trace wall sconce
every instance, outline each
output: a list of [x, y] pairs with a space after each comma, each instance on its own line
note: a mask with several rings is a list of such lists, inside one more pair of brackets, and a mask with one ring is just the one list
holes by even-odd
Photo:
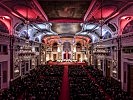
[[19, 73], [19, 70], [17, 69], [13, 72], [18, 73]]

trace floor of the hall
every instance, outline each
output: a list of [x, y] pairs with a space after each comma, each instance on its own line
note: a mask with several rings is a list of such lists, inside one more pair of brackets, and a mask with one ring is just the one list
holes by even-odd
[[116, 83], [111, 80], [104, 77], [99, 70], [96, 69], [91, 66], [71, 65], [61, 65], [55, 66], [43, 65], [41, 66], [37, 66], [39, 67], [35, 70], [33, 70], [28, 74], [24, 77], [17, 80], [13, 82], [8, 90], [5, 90], [1, 96], [1, 100], [16, 100], [14, 99], [23, 100], [132, 100], [128, 97], [130, 96], [125, 92], [121, 90], [119, 84]]

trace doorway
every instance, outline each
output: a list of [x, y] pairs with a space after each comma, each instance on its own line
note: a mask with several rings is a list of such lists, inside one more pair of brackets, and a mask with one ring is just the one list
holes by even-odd
[[110, 73], [111, 61], [110, 60], [106, 60], [106, 67], [105, 65], [106, 69], [106, 77], [109, 78], [110, 78]]
[[81, 55], [79, 54], [77, 54], [77, 61], [80, 61]]
[[56, 61], [56, 56], [58, 55], [54, 54], [53, 55], [53, 61]]
[[127, 66], [128, 68], [128, 90], [131, 96], [133, 96], [133, 65], [128, 64]]

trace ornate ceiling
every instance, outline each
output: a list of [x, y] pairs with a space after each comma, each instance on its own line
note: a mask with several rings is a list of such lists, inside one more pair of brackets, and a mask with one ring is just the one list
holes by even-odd
[[[4, 8], [5, 9], [13, 15], [17, 17], [24, 22], [24, 26], [25, 25], [27, 25], [25, 22], [28, 22], [29, 26], [29, 30], [26, 31], [27, 27], [23, 26], [22, 30], [20, 35], [25, 36], [25, 32], [27, 34], [27, 38], [32, 39], [35, 35], [34, 40], [43, 40], [42, 38], [49, 36], [53, 36], [54, 35], [60, 37], [72, 37], [82, 35], [80, 36], [85, 36], [91, 38], [91, 40], [96, 41], [100, 38], [104, 36], [105, 36], [104, 38], [112, 37], [113, 33], [110, 32], [106, 25], [102, 27], [105, 28], [102, 30], [103, 34], [99, 32], [101, 32], [101, 19], [103, 24], [104, 23], [105, 23], [125, 10], [130, 6], [132, 5], [132, 0], [1, 0], [0, 3], [0, 7]], [[81, 23], [85, 23], [82, 26]], [[33, 34], [29, 33], [33, 31]], [[106, 36], [106, 33], [110, 34]]]
[[90, 4], [90, 1], [89, 0], [83, 1], [78, 1], [80, 0], [76, 1], [70, 1], [72, 0], [67, 1], [61, 0], [63, 1], [53, 1], [55, 0], [51, 1], [47, 0], [48, 1], [44, 0], [38, 0], [39, 3], [44, 11], [50, 20], [51, 19], [55, 19], [66, 18], [75, 19], [73, 18], [78, 19], [82, 19], [84, 16]]
[[56, 33], [60, 34], [65, 33], [63, 34], [67, 33], [70, 34], [74, 34], [82, 30], [81, 29], [80, 23], [52, 23], [52, 31], [53, 29]]
[[4, 7], [5, 8], [13, 14], [18, 16], [18, 17], [34, 21], [39, 21], [37, 22], [46, 21], [51, 21], [56, 22], [60, 21], [65, 22], [80, 22], [97, 21], [101, 19], [101, 18], [105, 20], [106, 20], [113, 17], [115, 14], [115, 16], [120, 12], [126, 9], [126, 5], [132, 1], [133, 0], [1, 0], [0, 2], [0, 6]]

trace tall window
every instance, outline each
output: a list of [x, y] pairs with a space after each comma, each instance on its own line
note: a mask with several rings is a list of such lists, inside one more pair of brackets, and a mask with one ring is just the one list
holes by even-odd
[[64, 42], [63, 45], [63, 51], [71, 51], [71, 43], [69, 42]]
[[0, 54], [8, 54], [8, 46], [4, 44], [0, 44]]
[[76, 45], [76, 49], [77, 51], [81, 51], [82, 49], [81, 43], [78, 42]]
[[52, 51], [58, 52], [57, 51], [58, 46], [56, 45], [59, 45], [55, 42], [54, 44], [53, 42]]
[[7, 45], [3, 45], [3, 53], [7, 54]]
[[29, 64], [30, 63], [26, 62], [26, 72], [29, 71]]

